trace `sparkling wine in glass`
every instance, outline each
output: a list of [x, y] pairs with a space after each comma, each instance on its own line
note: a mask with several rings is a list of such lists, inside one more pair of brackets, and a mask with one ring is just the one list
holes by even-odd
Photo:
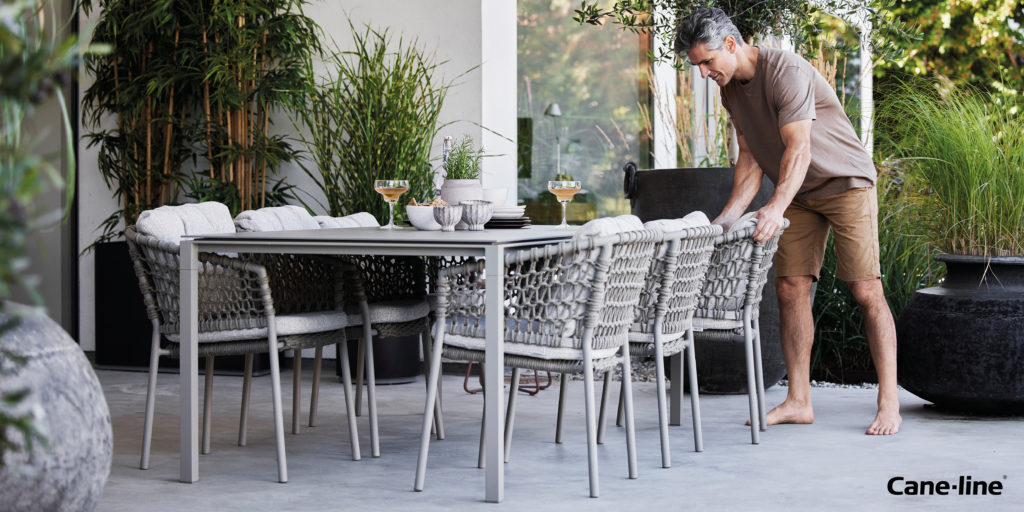
[[375, 180], [374, 185], [375, 191], [382, 195], [389, 206], [389, 221], [387, 225], [379, 227], [381, 229], [390, 230], [397, 229], [393, 221], [394, 217], [393, 213], [394, 205], [402, 194], [408, 190], [409, 186], [408, 180]]
[[566, 211], [567, 205], [572, 199], [575, 194], [581, 191], [582, 185], [580, 181], [558, 181], [548, 181], [548, 190], [555, 195], [557, 200], [562, 206], [562, 219], [561, 224], [557, 227], [564, 228], [569, 228], [566, 219]]

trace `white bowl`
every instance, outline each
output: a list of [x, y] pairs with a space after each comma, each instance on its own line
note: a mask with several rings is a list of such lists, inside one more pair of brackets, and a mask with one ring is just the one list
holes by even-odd
[[434, 220], [433, 211], [433, 206], [406, 206], [407, 215], [411, 224], [419, 230], [435, 231], [441, 229], [441, 225]]
[[490, 202], [479, 200], [467, 200], [460, 203], [463, 209], [462, 214], [462, 221], [468, 225], [468, 230], [475, 231], [483, 230], [485, 223], [489, 221], [492, 215], [492, 206]]
[[495, 188], [487, 188], [483, 189], [483, 200], [491, 202], [493, 207], [497, 208], [503, 206], [507, 199], [508, 191], [508, 187], [497, 187]]
[[455, 230], [456, 224], [461, 221], [463, 207], [460, 205], [450, 205], [446, 206], [438, 206], [432, 207], [434, 220], [440, 225], [440, 231], [450, 232]]

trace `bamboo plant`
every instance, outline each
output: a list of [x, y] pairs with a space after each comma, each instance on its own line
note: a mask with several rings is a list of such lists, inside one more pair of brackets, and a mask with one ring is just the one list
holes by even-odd
[[[422, 199], [433, 196], [432, 173], [429, 162], [431, 145], [439, 129], [438, 118], [451, 83], [434, 77], [440, 63], [420, 48], [417, 41], [393, 40], [386, 30], [381, 31], [368, 27], [359, 32], [351, 23], [354, 50], [334, 53], [326, 57], [327, 77], [316, 74], [313, 58], [307, 61], [305, 78], [309, 92], [306, 108], [297, 110], [297, 123], [309, 134], [302, 136], [315, 169], [302, 166], [318, 184], [326, 198], [328, 211], [335, 216], [367, 211], [381, 219], [387, 218], [388, 208], [372, 188], [375, 179], [405, 179], [411, 182], [406, 198]], [[404, 207], [400, 206], [395, 213], [397, 218], [404, 217]]]
[[87, 60], [87, 70], [96, 80], [83, 96], [83, 118], [96, 129], [87, 136], [91, 145], [99, 145], [99, 170], [122, 207], [104, 222], [103, 240], [116, 236], [119, 223], [132, 224], [140, 211], [179, 201], [182, 195], [201, 200], [217, 200], [228, 204], [233, 212], [276, 204], [289, 197], [288, 188], [273, 179], [281, 164], [297, 154], [284, 136], [270, 134], [273, 113], [300, 107], [304, 96], [299, 87], [302, 67], [311, 54], [320, 53], [319, 27], [302, 13], [303, 0], [195, 0], [172, 2], [164, 0], [88, 0], [83, 3], [86, 14], [95, 7], [101, 11], [93, 39], [112, 45], [111, 54]]

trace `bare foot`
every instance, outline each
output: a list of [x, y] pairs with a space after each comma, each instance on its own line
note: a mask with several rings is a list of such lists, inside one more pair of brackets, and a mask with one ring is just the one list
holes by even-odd
[[[779, 424], [811, 424], [814, 420], [814, 415], [812, 406], [808, 403], [804, 405], [793, 403], [786, 401], [771, 410], [767, 413], [767, 426]], [[749, 419], [745, 425], [750, 425]]]
[[898, 405], [890, 406], [883, 405], [879, 406], [878, 412], [874, 420], [866, 431], [866, 435], [889, 435], [896, 434], [899, 430], [902, 421]]

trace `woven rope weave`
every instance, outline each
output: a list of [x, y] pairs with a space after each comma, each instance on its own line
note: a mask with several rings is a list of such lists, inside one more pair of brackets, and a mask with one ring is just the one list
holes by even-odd
[[749, 306], [756, 317], [763, 291], [782, 232], [790, 223], [786, 219], [783, 226], [773, 237], [763, 244], [759, 244], [751, 238], [756, 228], [752, 226], [747, 228], [722, 234], [717, 238], [695, 316], [706, 318], [741, 321], [744, 308]]

